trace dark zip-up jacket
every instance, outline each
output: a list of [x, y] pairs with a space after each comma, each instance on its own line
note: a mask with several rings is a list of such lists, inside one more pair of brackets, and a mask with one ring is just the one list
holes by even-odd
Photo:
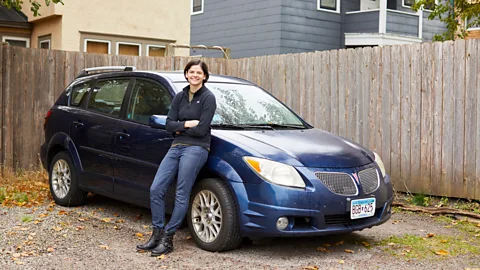
[[[211, 140], [211, 127], [210, 127], [216, 108], [216, 100], [214, 94], [207, 88], [203, 86], [194, 94], [191, 102], [189, 102], [189, 92], [190, 86], [186, 86], [183, 91], [176, 94], [172, 102], [166, 121], [166, 128], [167, 132], [174, 133], [175, 138], [172, 144], [184, 144], [200, 146], [209, 149]], [[189, 120], [198, 120], [199, 122], [197, 126], [190, 128], [184, 128], [185, 122]]]

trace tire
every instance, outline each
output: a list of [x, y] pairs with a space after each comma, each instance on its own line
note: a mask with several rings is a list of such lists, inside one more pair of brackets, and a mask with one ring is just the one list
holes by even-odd
[[[232, 250], [237, 248], [241, 244], [243, 239], [240, 234], [240, 230], [235, 201], [230, 191], [220, 179], [208, 178], [202, 180], [194, 186], [189, 203], [187, 215], [187, 221], [189, 230], [197, 246], [205, 250], [215, 252]], [[210, 225], [207, 217], [212, 212], [206, 213], [199, 213], [199, 209], [202, 208], [200, 199], [206, 196], [211, 203], [212, 194], [215, 196], [213, 200], [219, 203], [210, 204], [215, 207], [203, 207], [207, 212], [214, 208], [215, 210]], [[214, 222], [216, 224], [215, 231], [217, 232], [216, 237], [212, 237], [212, 230], [207, 229], [207, 226], [214, 226]], [[205, 238], [209, 238], [205, 231], [209, 231], [210, 239]], [[217, 220], [221, 215], [221, 221]], [[217, 227], [221, 224], [220, 228]]]
[[49, 185], [51, 194], [56, 204], [67, 207], [72, 206], [76, 206], [84, 204], [87, 196], [87, 192], [80, 190], [78, 186], [78, 178], [75, 167], [70, 156], [67, 152], [60, 152], [55, 155], [50, 165], [49, 172]]

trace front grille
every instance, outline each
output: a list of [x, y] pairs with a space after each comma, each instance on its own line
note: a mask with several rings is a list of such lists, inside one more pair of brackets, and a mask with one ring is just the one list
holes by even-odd
[[348, 196], [353, 195], [357, 195], [358, 193], [357, 187], [353, 179], [349, 174], [343, 173], [318, 172], [317, 172], [315, 174], [330, 191], [336, 194]]
[[378, 189], [379, 185], [379, 179], [377, 171], [375, 168], [369, 168], [364, 170], [363, 170], [358, 173], [360, 183], [362, 187], [365, 194], [368, 194], [373, 192]]

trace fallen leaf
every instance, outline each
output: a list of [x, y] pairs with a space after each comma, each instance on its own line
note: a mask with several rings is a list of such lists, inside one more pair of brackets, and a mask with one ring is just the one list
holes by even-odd
[[480, 223], [476, 223], [478, 224], [475, 226], [480, 227]]
[[40, 214], [39, 217], [42, 218], [49, 216], [48, 215], [48, 213], [43, 213], [45, 214]]
[[21, 261], [16, 261], [15, 263], [18, 265], [24, 265], [25, 263]]
[[116, 230], [119, 230], [119, 227], [117, 226], [112, 227]]
[[166, 255], [165, 257], [165, 254], [163, 254], [157, 257], [158, 260], [162, 260], [165, 259]]
[[354, 251], [349, 249], [345, 249], [345, 252], [348, 253], [352, 253], [353, 255]]
[[328, 250], [326, 248], [322, 247], [317, 247], [316, 250], [320, 252], [328, 252]]
[[140, 237], [142, 237], [145, 236], [141, 233], [136, 233], [135, 236]]
[[369, 243], [364, 241], [365, 242], [361, 242], [362, 245], [366, 247], [369, 247], [371, 245]]
[[16, 248], [17, 251], [21, 250], [22, 248], [21, 244], [20, 246], [19, 244]]
[[441, 243], [447, 243], [449, 241], [445, 240], [441, 240]]
[[449, 252], [445, 250], [441, 250], [433, 252], [438, 255], [445, 256], [449, 255]]
[[22, 255], [19, 253], [14, 253], [13, 256], [14, 258], [18, 258]]
[[102, 219], [101, 220], [101, 221], [106, 223], [110, 223], [112, 219], [110, 218], [104, 218]]
[[28, 240], [33, 240], [33, 237], [32, 236], [28, 236]]
[[327, 243], [326, 244], [322, 244], [324, 245], [322, 246], [329, 247], [332, 245]]
[[84, 226], [78, 226], [74, 229], [77, 231], [84, 229]]
[[35, 233], [31, 233], [28, 235], [34, 236], [37, 234]]
[[55, 226], [53, 227], [52, 228], [52, 229], [58, 232], [64, 229], [61, 227]]
[[113, 215], [114, 217], [118, 217], [121, 216], [117, 213], [114, 213]]
[[139, 220], [142, 219], [143, 215], [142, 214], [138, 214], [135, 219], [135, 220]]
[[40, 223], [44, 221], [42, 220], [36, 220], [33, 222], [35, 225]]
[[390, 242], [386, 245], [390, 246], [394, 246], [397, 245], [393, 242]]
[[435, 236], [436, 235], [432, 233], [428, 233], [427, 236], [427, 238], [431, 238]]
[[343, 245], [344, 244], [344, 240], [342, 240], [340, 241], [334, 244], [337, 245]]
[[126, 222], [122, 219], [120, 219], [115, 222], [116, 223], [122, 223]]
[[63, 234], [62, 237], [67, 238], [67, 234]]
[[66, 211], [62, 210], [58, 212], [58, 215], [68, 215], [68, 213]]
[[340, 264], [344, 264], [346, 262], [344, 260], [340, 260], [339, 262]]
[[303, 267], [302, 269], [307, 270], [317, 270], [320, 268], [317, 266], [305, 266], [307, 267]]
[[144, 230], [145, 229], [149, 229], [149, 226], [147, 225], [143, 225]]
[[54, 252], [54, 248], [53, 247], [49, 247], [48, 249], [47, 247], [47, 252], [50, 253]]
[[192, 239], [192, 236], [188, 236], [187, 235], [186, 240], [188, 240]]
[[103, 249], [108, 250], [110, 249], [109, 246], [105, 245], [99, 245], [99, 247]]
[[144, 253], [148, 251], [142, 250], [137, 250], [137, 253]]

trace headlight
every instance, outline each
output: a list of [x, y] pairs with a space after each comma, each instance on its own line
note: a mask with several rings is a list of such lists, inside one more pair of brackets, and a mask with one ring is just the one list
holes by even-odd
[[382, 178], [384, 178], [386, 176], [386, 172], [384, 164], [382, 160], [378, 154], [374, 152], [374, 157], [375, 161], [380, 169], [382, 174]]
[[253, 170], [266, 181], [279, 185], [300, 188], [304, 188], [306, 187], [305, 183], [299, 174], [294, 167], [285, 164], [272, 161], [266, 159], [251, 157], [244, 157], [244, 160], [250, 167]]

